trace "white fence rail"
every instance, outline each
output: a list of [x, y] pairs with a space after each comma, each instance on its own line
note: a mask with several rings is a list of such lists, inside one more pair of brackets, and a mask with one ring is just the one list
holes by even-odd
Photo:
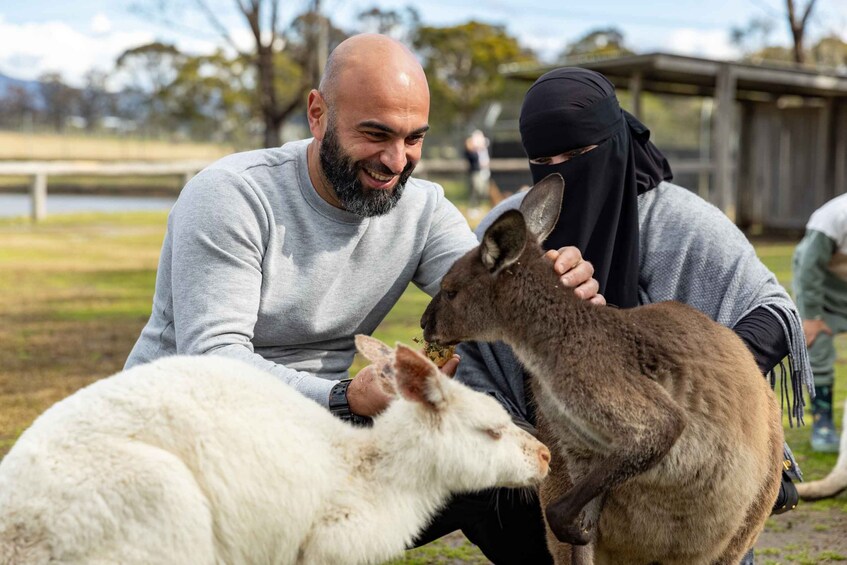
[[107, 162], [85, 161], [26, 161], [14, 162], [0, 162], [0, 176], [21, 176], [30, 177], [31, 217], [33, 221], [43, 220], [46, 216], [46, 207], [48, 180], [51, 176], [162, 176], [170, 175], [181, 176], [185, 182], [207, 165], [209, 161], [149, 162]]
[[[49, 177], [61, 176], [180, 176], [185, 183], [200, 170], [209, 164], [209, 161], [194, 160], [173, 162], [108, 162], [86, 161], [0, 161], [0, 176], [30, 177], [31, 217], [33, 221], [43, 220], [46, 216], [46, 205]], [[462, 159], [423, 159], [416, 169], [416, 175], [423, 176], [464, 174], [467, 170], [467, 162]], [[509, 159], [492, 159], [490, 165], [492, 172], [513, 172], [528, 171], [527, 159], [517, 158]], [[694, 172], [705, 174], [713, 170], [712, 162], [695, 160], [675, 160], [672, 169], [677, 172]]]

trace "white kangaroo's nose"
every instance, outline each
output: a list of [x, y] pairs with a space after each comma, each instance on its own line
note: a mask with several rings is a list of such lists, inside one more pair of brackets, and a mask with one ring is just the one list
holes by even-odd
[[546, 476], [549, 470], [549, 466], [551, 459], [551, 454], [549, 450], [545, 445], [541, 444], [538, 449], [537, 454], [539, 461], [540, 468], [542, 476]]

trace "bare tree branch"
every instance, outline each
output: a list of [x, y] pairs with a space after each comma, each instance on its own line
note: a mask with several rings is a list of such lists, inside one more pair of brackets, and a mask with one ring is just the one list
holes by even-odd
[[195, 3], [200, 11], [202, 12], [216, 31], [235, 51], [235, 52], [244, 57], [249, 57], [249, 55], [240, 49], [225, 26], [222, 23], [211, 9], [205, 0], [195, 0]]

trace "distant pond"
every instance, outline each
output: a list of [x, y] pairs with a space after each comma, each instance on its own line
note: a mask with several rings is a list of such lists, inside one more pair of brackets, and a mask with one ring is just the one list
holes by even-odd
[[[48, 194], [47, 201], [47, 215], [54, 214], [81, 212], [117, 212], [140, 211], [168, 211], [176, 200], [172, 197], [153, 197], [73, 195], [55, 194]], [[29, 195], [23, 194], [0, 194], [0, 217], [29, 216], [31, 212]]]

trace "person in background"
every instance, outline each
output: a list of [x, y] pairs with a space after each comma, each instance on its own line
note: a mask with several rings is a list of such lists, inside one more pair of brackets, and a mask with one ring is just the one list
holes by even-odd
[[847, 193], [830, 200], [814, 212], [807, 223], [804, 237], [795, 249], [792, 265], [794, 297], [803, 321], [803, 326], [814, 378], [815, 395], [812, 400], [813, 422], [811, 436], [812, 450], [820, 452], [839, 452], [839, 436], [833, 421], [834, 364], [836, 359], [834, 340], [836, 334], [847, 332]]
[[476, 129], [465, 141], [465, 156], [468, 162], [469, 194], [469, 209], [472, 214], [479, 214], [479, 207], [489, 201], [490, 159], [488, 150], [489, 142], [481, 130]]

